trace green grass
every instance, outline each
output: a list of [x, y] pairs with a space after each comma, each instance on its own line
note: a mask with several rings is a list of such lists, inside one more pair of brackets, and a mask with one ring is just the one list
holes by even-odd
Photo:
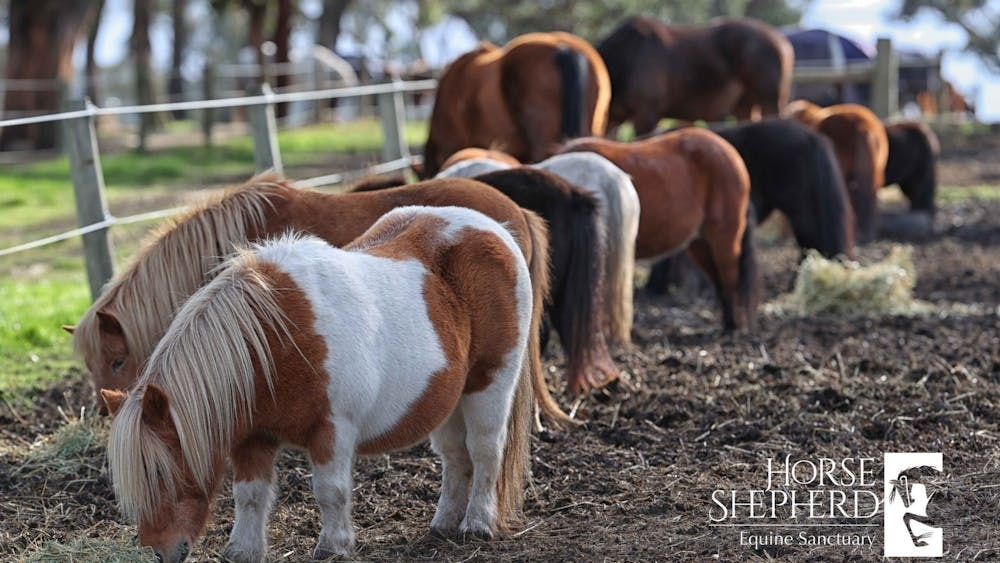
[[65, 324], [74, 324], [90, 304], [90, 298], [82, 270], [78, 270], [75, 276], [64, 274], [48, 279], [17, 279], [9, 277], [0, 278], [0, 395], [16, 397], [28, 389], [42, 386], [61, 376], [78, 363], [73, 354], [70, 337], [61, 327]]
[[974, 186], [946, 186], [939, 188], [937, 196], [938, 202], [957, 201], [972, 199], [985, 199], [989, 200], [1000, 199], [1000, 186], [996, 185], [978, 185]]

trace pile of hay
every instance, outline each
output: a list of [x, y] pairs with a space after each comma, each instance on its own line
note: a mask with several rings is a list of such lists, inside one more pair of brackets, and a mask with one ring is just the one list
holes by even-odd
[[783, 311], [807, 315], [818, 314], [855, 315], [890, 314], [914, 314], [930, 310], [929, 304], [914, 299], [912, 293], [917, 279], [912, 259], [912, 247], [895, 245], [885, 259], [866, 266], [854, 261], [825, 259], [815, 251], [810, 251], [799, 267], [793, 292], [784, 299], [780, 307]]

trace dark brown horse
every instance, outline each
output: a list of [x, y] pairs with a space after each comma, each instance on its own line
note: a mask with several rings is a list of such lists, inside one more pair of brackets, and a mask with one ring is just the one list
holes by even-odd
[[940, 150], [938, 138], [926, 123], [918, 121], [905, 121], [885, 125], [889, 148], [884, 181], [885, 186], [897, 184], [910, 203], [911, 211], [927, 213], [932, 216], [935, 214], [936, 176], [936, 163]]
[[636, 242], [636, 258], [657, 258], [685, 249], [713, 283], [722, 304], [723, 325], [726, 330], [752, 325], [759, 296], [759, 278], [752, 236], [753, 222], [748, 220], [750, 189], [749, 175], [740, 155], [729, 143], [713, 132], [695, 128], [687, 128], [627, 144], [595, 137], [569, 141], [562, 152], [590, 151], [605, 157], [630, 175], [640, 201], [639, 233]]
[[[507, 196], [522, 208], [537, 213], [549, 225], [550, 297], [545, 306], [546, 319], [558, 334], [567, 358], [567, 379], [569, 391], [576, 393], [603, 386], [619, 377], [619, 372], [610, 356], [602, 329], [603, 286], [606, 255], [606, 235], [600, 221], [599, 201], [595, 195], [566, 181], [552, 173], [530, 168], [514, 168], [478, 175], [475, 179], [494, 188]], [[353, 191], [371, 191], [392, 187], [383, 182], [366, 182], [356, 186]]]
[[610, 128], [631, 120], [638, 135], [652, 132], [661, 118], [717, 121], [733, 115], [740, 119], [752, 119], [756, 113], [766, 116], [777, 115], [788, 100], [794, 59], [792, 47], [785, 37], [766, 24], [750, 19], [737, 20], [723, 19], [707, 27], [672, 26], [652, 18], [640, 17], [629, 20], [596, 46], [607, 66], [611, 82], [612, 96], [609, 118]]
[[877, 231], [877, 190], [883, 186], [889, 149], [885, 126], [871, 110], [858, 104], [839, 104], [823, 108], [802, 100], [797, 100], [788, 106], [786, 113], [829, 138], [832, 143], [851, 202], [856, 220], [856, 239], [860, 242], [868, 242], [874, 239]]
[[416, 169], [421, 178], [434, 177], [448, 155], [467, 147], [500, 148], [522, 162], [537, 162], [552, 154], [564, 139], [587, 135], [602, 135], [605, 131], [610, 90], [606, 67], [595, 49], [586, 41], [568, 33], [530, 33], [517, 37], [502, 48], [484, 42], [476, 49], [458, 58], [444, 72], [439, 80], [422, 167]]

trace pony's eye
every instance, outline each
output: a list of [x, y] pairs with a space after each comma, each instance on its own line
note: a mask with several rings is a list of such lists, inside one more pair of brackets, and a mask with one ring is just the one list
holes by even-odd
[[124, 364], [125, 363], [125, 359], [119, 358], [120, 359], [115, 359], [111, 364], [111, 368], [113, 372], [116, 372], [120, 370]]

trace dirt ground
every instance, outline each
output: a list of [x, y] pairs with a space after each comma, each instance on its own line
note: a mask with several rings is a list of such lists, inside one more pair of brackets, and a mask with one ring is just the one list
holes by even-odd
[[[353, 514], [358, 537], [356, 557], [367, 560], [693, 560], [872, 561], [882, 559], [882, 514], [849, 531], [872, 541], [865, 545], [791, 545], [756, 548], [741, 544], [741, 532], [760, 532], [760, 528], [710, 526], [714, 490], [766, 489], [768, 459], [875, 458], [876, 493], [881, 497], [881, 460], [884, 452], [942, 452], [945, 472], [932, 481], [937, 526], [943, 527], [945, 558], [964, 561], [1000, 561], [1000, 316], [1000, 199], [944, 203], [937, 220], [937, 237], [916, 245], [917, 297], [941, 306], [940, 312], [919, 317], [845, 318], [794, 318], [762, 313], [754, 333], [721, 336], [714, 304], [710, 297], [637, 295], [634, 347], [615, 354], [629, 382], [610, 391], [576, 401], [562, 393], [562, 357], [550, 356], [551, 380], [563, 404], [587, 424], [576, 429], [544, 431], [533, 442], [533, 488], [527, 493], [527, 527], [515, 536], [490, 541], [441, 539], [427, 535], [439, 487], [439, 463], [426, 446], [357, 461]], [[91, 393], [76, 372], [67, 384], [49, 390], [34, 410], [0, 408], [0, 560], [16, 558], [47, 540], [66, 542], [79, 537], [132, 537], [134, 531], [118, 516], [99, 445], [91, 453], [94, 461], [68, 476], [24, 469], [26, 445], [62, 424], [56, 406], [73, 409], [91, 402]], [[281, 458], [280, 496], [269, 527], [272, 560], [307, 560], [319, 531], [319, 515], [310, 490], [309, 469], [302, 455], [287, 453]], [[943, 184], [996, 184], [996, 143], [982, 150], [950, 155], [941, 166]], [[799, 253], [789, 242], [761, 244], [761, 259], [769, 300], [789, 289]], [[220, 495], [216, 515], [193, 559], [211, 561], [224, 546], [233, 518], [229, 490]], [[884, 257], [892, 243], [883, 240], [860, 250], [863, 261]], [[857, 522], [840, 517], [822, 522], [838, 524]], [[977, 307], [957, 312], [952, 304], [971, 304]], [[841, 527], [820, 528], [822, 534], [836, 534]], [[980, 163], [981, 178], [968, 163]]]

